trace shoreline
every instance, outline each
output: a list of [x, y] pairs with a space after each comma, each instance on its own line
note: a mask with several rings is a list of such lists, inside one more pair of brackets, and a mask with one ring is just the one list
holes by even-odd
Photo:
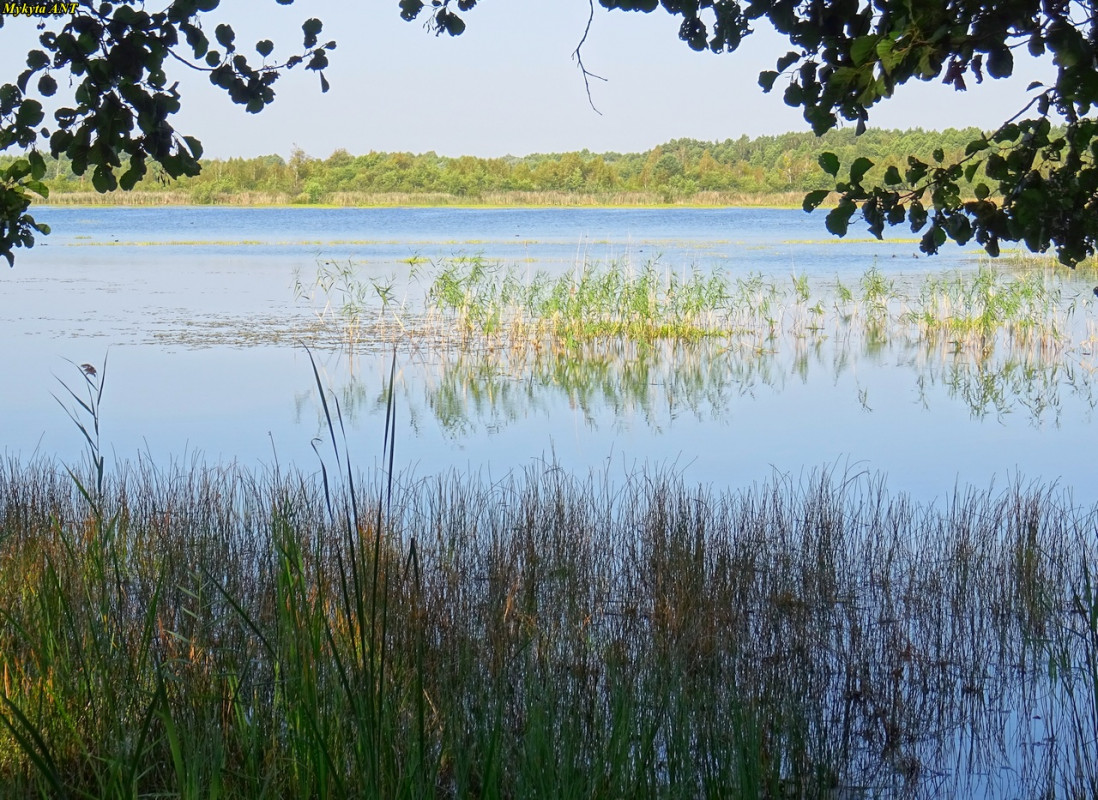
[[543, 208], [610, 209], [672, 209], [743, 208], [800, 210], [803, 193], [760, 194], [756, 197], [729, 193], [699, 200], [660, 202], [648, 195], [617, 195], [601, 200], [589, 195], [548, 199], [521, 193], [513, 196], [494, 194], [479, 200], [455, 196], [398, 194], [390, 195], [364, 195], [326, 202], [299, 202], [289, 195], [276, 196], [249, 193], [227, 196], [212, 202], [198, 202], [194, 198], [166, 193], [136, 193], [121, 201], [92, 192], [80, 192], [52, 195], [35, 203], [36, 207], [111, 208], [171, 206], [201, 208], [283, 208], [310, 209], [421, 208], [486, 209], [539, 209]]

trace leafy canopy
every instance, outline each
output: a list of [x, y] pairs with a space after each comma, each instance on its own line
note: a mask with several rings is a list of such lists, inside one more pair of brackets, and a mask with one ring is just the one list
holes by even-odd
[[[836, 180], [834, 189], [809, 192], [803, 203], [809, 212], [831, 197], [836, 203], [825, 219], [828, 230], [843, 237], [858, 212], [879, 239], [886, 225], [908, 224], [913, 232], [922, 232], [921, 250], [934, 254], [948, 239], [963, 244], [975, 239], [990, 255], [998, 255], [1001, 242], [1023, 242], [1033, 252], [1055, 249], [1062, 263], [1073, 265], [1094, 253], [1098, 237], [1098, 138], [1092, 108], [1098, 101], [1098, 16], [1094, 0], [730, 0], [598, 0], [605, 8], [649, 13], [661, 8], [682, 20], [677, 35], [696, 51], [733, 52], [759, 21], [765, 20], [789, 40], [791, 49], [758, 77], [764, 91], [782, 90], [786, 104], [803, 109], [804, 119], [818, 135], [846, 120], [864, 131], [871, 108], [909, 80], [939, 80], [963, 92], [969, 83], [1011, 76], [1017, 51], [1036, 56], [1051, 55], [1057, 73], [1053, 85], [1031, 85], [1028, 105], [994, 132], [972, 139], [961, 159], [948, 162], [938, 150], [929, 163], [911, 156], [901, 165], [889, 165], [878, 182], [866, 181], [874, 163], [858, 157], [845, 170], [833, 154], [823, 153], [819, 165]], [[476, 0], [434, 0], [430, 7], [436, 29], [458, 35], [466, 25], [456, 12], [471, 9]], [[403, 17], [413, 19], [426, 5], [418, 0], [401, 0]], [[972, 196], [961, 196], [961, 182], [975, 184]]]
[[[0, 85], [0, 151], [20, 146], [27, 154], [0, 171], [0, 253], [13, 265], [15, 248], [33, 246], [35, 233], [49, 233], [48, 227], [27, 214], [34, 194], [48, 198], [48, 188], [41, 182], [47, 168], [38, 147], [46, 141], [52, 156], [67, 155], [76, 175], [91, 170], [94, 187], [101, 192], [131, 188], [145, 175], [149, 159], [159, 164], [168, 176], [197, 175], [203, 149], [198, 139], [177, 133], [170, 118], [182, 107], [176, 81], [169, 85], [168, 69], [179, 64], [208, 73], [210, 81], [251, 113], [258, 113], [275, 99], [273, 85], [282, 71], [300, 65], [319, 74], [322, 90], [329, 88], [323, 72], [335, 42], [320, 44], [321, 20], [309, 19], [302, 26], [302, 51], [281, 62], [270, 60], [275, 45], [267, 38], [254, 44], [254, 57], [239, 49], [234, 30], [227, 24], [216, 24], [211, 38], [200, 17], [216, 9], [220, 0], [175, 0], [159, 11], [149, 11], [141, 0], [121, 0], [117, 2], [81, 3], [71, 15], [37, 18], [39, 49], [31, 50], [15, 83]], [[48, 124], [42, 102], [34, 97], [51, 98], [58, 92], [58, 76], [71, 77], [74, 89], [71, 104], [58, 108]], [[294, 0], [276, 0], [287, 6]]]

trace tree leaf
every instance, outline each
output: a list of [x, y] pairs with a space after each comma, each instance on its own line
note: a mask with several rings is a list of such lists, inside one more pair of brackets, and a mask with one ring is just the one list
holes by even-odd
[[862, 179], [867, 171], [874, 166], [874, 162], [864, 156], [856, 159], [850, 167], [850, 182], [855, 185], [860, 184]]
[[855, 66], [860, 66], [865, 63], [875, 52], [879, 38], [877, 35], [869, 35], [856, 38], [852, 43], [850, 47], [850, 56]]
[[840, 167], [840, 162], [838, 158], [834, 153], [828, 152], [823, 152], [818, 158], [818, 162], [821, 168], [828, 174], [832, 176], [836, 176]]
[[215, 37], [218, 43], [222, 45], [228, 52], [232, 52], [234, 48], [235, 33], [231, 26], [224, 24], [218, 24], [215, 30]]
[[849, 221], [856, 210], [856, 205], [845, 196], [836, 207], [829, 212], [825, 220], [825, 224], [829, 232], [836, 236], [841, 237], [845, 236], [848, 230]]
[[1013, 72], [1013, 57], [1009, 48], [1004, 44], [993, 48], [988, 52], [987, 63], [987, 70], [990, 75], [995, 78], [1005, 78], [1010, 76]]
[[831, 192], [830, 190], [816, 190], [809, 193], [804, 197], [802, 207], [805, 212], [810, 212], [816, 209]]

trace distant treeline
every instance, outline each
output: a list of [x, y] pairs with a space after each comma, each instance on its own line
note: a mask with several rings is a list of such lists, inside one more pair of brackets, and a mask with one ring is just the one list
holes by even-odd
[[869, 177], [893, 163], [905, 169], [909, 154], [929, 162], [935, 149], [942, 148], [947, 158], [961, 158], [966, 144], [981, 134], [977, 129], [938, 131], [870, 130], [856, 138], [852, 130], [832, 131], [819, 138], [807, 132], [710, 142], [679, 138], [642, 153], [592, 153], [588, 151], [493, 158], [439, 156], [433, 152], [423, 154], [371, 152], [357, 157], [342, 149], [322, 160], [295, 149], [289, 161], [277, 155], [204, 161], [201, 175], [172, 182], [154, 167], [132, 193], [116, 192], [97, 197], [89, 174], [74, 176], [64, 158], [51, 163], [46, 182], [51, 190], [51, 201], [125, 203], [129, 202], [232, 203], [293, 203], [350, 205], [400, 202], [430, 204], [461, 203], [611, 204], [648, 203], [689, 203], [716, 204], [779, 196], [791, 203], [799, 203], [798, 193], [835, 186], [817, 163], [820, 152], [835, 152], [846, 166], [861, 155], [877, 164]]

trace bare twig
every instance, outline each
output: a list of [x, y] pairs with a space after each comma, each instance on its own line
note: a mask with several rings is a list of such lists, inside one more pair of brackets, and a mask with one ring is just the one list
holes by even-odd
[[594, 78], [607, 82], [606, 78], [595, 74], [588, 71], [585, 67], [582, 59], [581, 50], [587, 39], [593, 19], [594, 13], [594, 9], [593, 0], [589, 0], [589, 17], [583, 34], [581, 39], [573, 53], [572, 57], [576, 62], [582, 74], [589, 103], [593, 111], [601, 116], [602, 112], [595, 105], [592, 98], [589, 79]]

